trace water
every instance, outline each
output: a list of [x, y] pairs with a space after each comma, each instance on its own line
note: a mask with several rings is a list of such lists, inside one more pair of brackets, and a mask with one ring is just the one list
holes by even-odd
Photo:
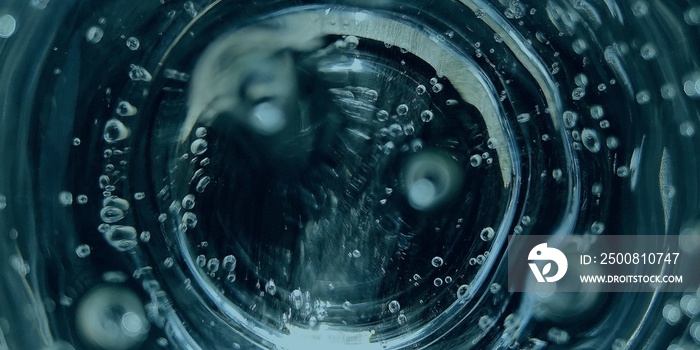
[[0, 348], [65, 349], [181, 348], [302, 349], [541, 348], [557, 344], [577, 349], [638, 348], [652, 341], [662, 348], [699, 346], [696, 291], [679, 295], [523, 295], [508, 293], [503, 255], [508, 234], [659, 234], [685, 232], [698, 235], [698, 108], [700, 89], [697, 46], [700, 5], [695, 1], [666, 2], [636, 1], [467, 1], [426, 5], [420, 1], [257, 2], [155, 1], [138, 4], [33, 0], [0, 4], [0, 161], [0, 264], [5, 298], [0, 299]]

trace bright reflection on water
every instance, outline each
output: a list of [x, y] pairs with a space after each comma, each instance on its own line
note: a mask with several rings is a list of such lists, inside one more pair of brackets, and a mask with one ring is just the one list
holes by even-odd
[[0, 297], [0, 348], [46, 349], [213, 348], [256, 349], [410, 349], [501, 348], [542, 349], [550, 346], [579, 349], [699, 348], [700, 289], [681, 294], [513, 294], [508, 291], [504, 258], [507, 235], [700, 234], [698, 179], [700, 73], [698, 58], [700, 4], [693, 1], [471, 1], [426, 3], [422, 1], [222, 1], [74, 2], [14, 0], [0, 6], [0, 160], [0, 267], [4, 299]]

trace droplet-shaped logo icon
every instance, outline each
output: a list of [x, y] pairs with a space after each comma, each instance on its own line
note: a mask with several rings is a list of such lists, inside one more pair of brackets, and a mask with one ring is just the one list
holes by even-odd
[[[538, 282], [555, 282], [563, 278], [567, 271], [568, 267], [568, 262], [566, 256], [558, 249], [548, 247], [546, 242], [535, 246], [528, 255], [529, 265], [535, 277]], [[541, 271], [534, 261], [550, 261], [544, 265]], [[552, 269], [552, 263], [557, 265], [556, 273], [552, 276], [547, 276]]]

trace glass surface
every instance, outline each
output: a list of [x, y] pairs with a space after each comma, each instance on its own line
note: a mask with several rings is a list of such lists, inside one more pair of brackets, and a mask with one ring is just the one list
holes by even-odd
[[0, 349], [557, 349], [697, 349], [700, 345], [700, 288], [681, 293], [552, 294], [509, 293], [507, 286], [506, 251], [508, 235], [700, 235], [700, 59], [700, 5], [699, 1], [518, 0], [174, 1], [138, 1], [4, 0], [0, 10]]

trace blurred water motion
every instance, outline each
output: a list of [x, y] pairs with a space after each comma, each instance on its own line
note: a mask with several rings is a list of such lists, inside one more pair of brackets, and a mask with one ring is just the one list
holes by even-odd
[[320, 348], [345, 349], [699, 349], [700, 289], [679, 293], [509, 293], [505, 260], [507, 235], [679, 235], [686, 248], [697, 244], [699, 203], [698, 135], [700, 93], [699, 46], [700, 4], [695, 1], [407, 1], [165, 1], [129, 2], [14, 0], [0, 4], [0, 197], [0, 349], [297, 349]]

